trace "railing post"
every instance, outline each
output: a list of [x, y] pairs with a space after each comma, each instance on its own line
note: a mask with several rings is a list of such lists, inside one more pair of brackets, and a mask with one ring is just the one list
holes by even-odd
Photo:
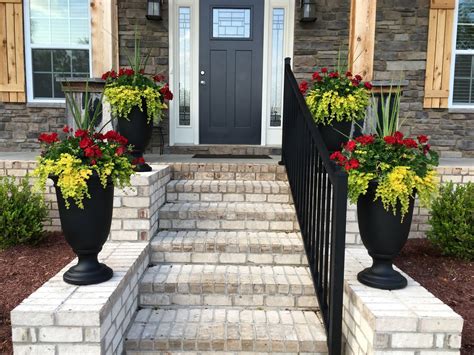
[[281, 156], [281, 160], [277, 163], [280, 165], [285, 165], [284, 157], [284, 153], [286, 144], [286, 131], [287, 133], [286, 123], [289, 117], [288, 110], [290, 108], [289, 101], [289, 93], [290, 88], [289, 85], [289, 81], [287, 77], [287, 67], [291, 67], [291, 58], [287, 57], [285, 59], [284, 71], [283, 75], [284, 79], [283, 109], [282, 130], [282, 139]]
[[347, 197], [348, 183], [346, 174], [340, 172], [335, 175], [333, 200], [334, 202], [332, 214], [332, 229], [331, 258], [330, 273], [332, 276], [329, 298], [333, 301], [329, 310], [329, 322], [328, 337], [329, 341], [328, 345], [330, 354], [338, 355], [342, 353], [341, 345], [342, 333], [342, 328], [341, 317], [343, 309], [344, 275], [345, 253], [346, 226], [347, 204]]

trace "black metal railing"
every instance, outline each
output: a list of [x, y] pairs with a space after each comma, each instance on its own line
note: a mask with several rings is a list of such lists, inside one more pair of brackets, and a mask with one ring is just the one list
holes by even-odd
[[282, 162], [286, 167], [289, 182], [311, 272], [324, 324], [326, 329], [329, 355], [341, 355], [344, 262], [347, 202], [347, 174], [330, 161], [329, 154], [318, 128], [314, 122], [299, 88], [290, 66], [290, 58], [285, 59]]

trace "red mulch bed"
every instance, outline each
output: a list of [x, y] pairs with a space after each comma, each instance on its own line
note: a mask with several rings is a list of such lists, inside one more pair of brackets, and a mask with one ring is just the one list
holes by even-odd
[[474, 355], [474, 262], [471, 262], [445, 256], [426, 239], [414, 239], [407, 242], [399, 257], [395, 260], [395, 264], [446, 304], [453, 308], [455, 312], [461, 315], [465, 320], [462, 334], [462, 344], [461, 355]]
[[53, 276], [75, 257], [74, 253], [66, 242], [63, 236], [58, 233], [50, 233], [37, 246], [21, 245], [9, 248], [0, 252], [0, 354], [12, 354], [10, 311], [18, 305], [24, 299], [32, 293]]

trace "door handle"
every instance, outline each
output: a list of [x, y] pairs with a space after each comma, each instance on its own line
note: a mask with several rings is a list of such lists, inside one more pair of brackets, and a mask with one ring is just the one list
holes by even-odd
[[205, 80], [201, 80], [200, 83], [200, 85], [204, 86], [205, 84], [206, 86], [206, 81]]

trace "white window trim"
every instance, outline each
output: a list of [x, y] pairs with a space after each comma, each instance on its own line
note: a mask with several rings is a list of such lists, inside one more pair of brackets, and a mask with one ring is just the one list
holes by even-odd
[[[264, 32], [263, 78], [262, 85], [262, 118], [261, 145], [272, 145], [281, 146], [282, 132], [282, 127], [270, 127], [271, 98], [272, 62], [272, 54], [273, 33], [272, 29], [273, 11], [274, 8], [282, 8], [285, 10], [284, 27], [284, 39], [283, 50], [284, 58], [289, 57], [293, 57], [295, 18], [295, 1], [281, 0], [265, 0]], [[282, 95], [282, 124], [283, 126], [283, 93]], [[284, 74], [282, 78], [284, 83]], [[284, 86], [282, 82], [282, 90]]]
[[[24, 22], [24, 31], [25, 41], [24, 45], [25, 53], [26, 88], [27, 96], [27, 103], [37, 103], [39, 104], [44, 103], [61, 104], [65, 103], [65, 99], [56, 99], [34, 98], [33, 93], [33, 84], [32, 61], [32, 49], [38, 48], [55, 49], [62, 49], [66, 47], [53, 44], [47, 46], [31, 44], [30, 19], [30, 0], [24, 0], [23, 4]], [[93, 68], [92, 67], [92, 45], [91, 14], [91, 10], [89, 5], [89, 45], [82, 45], [68, 46], [67, 49], [89, 49], [89, 59], [90, 77], [92, 77]]]
[[[199, 1], [187, 0], [169, 0], [169, 81], [170, 89], [175, 95], [175, 99], [169, 102], [169, 116], [170, 120], [169, 124], [170, 144], [172, 146], [176, 144], [199, 144], [199, 78], [198, 74], [199, 56]], [[191, 33], [190, 50], [191, 54], [190, 63], [191, 67], [190, 74], [191, 84], [190, 88], [191, 92], [190, 99], [190, 126], [185, 126], [179, 125], [179, 94], [178, 90], [179, 86], [179, 48], [178, 44], [179, 32], [179, 23], [178, 19], [179, 7], [189, 7], [191, 12]]]
[[451, 62], [450, 75], [450, 79], [449, 98], [448, 107], [452, 112], [456, 112], [456, 110], [459, 109], [457, 112], [474, 112], [474, 104], [457, 104], [453, 103], [454, 83], [455, 66], [456, 54], [469, 54], [474, 55], [474, 49], [468, 50], [457, 50], [456, 48], [457, 34], [458, 18], [459, 0], [456, 0], [454, 12], [453, 29]]

